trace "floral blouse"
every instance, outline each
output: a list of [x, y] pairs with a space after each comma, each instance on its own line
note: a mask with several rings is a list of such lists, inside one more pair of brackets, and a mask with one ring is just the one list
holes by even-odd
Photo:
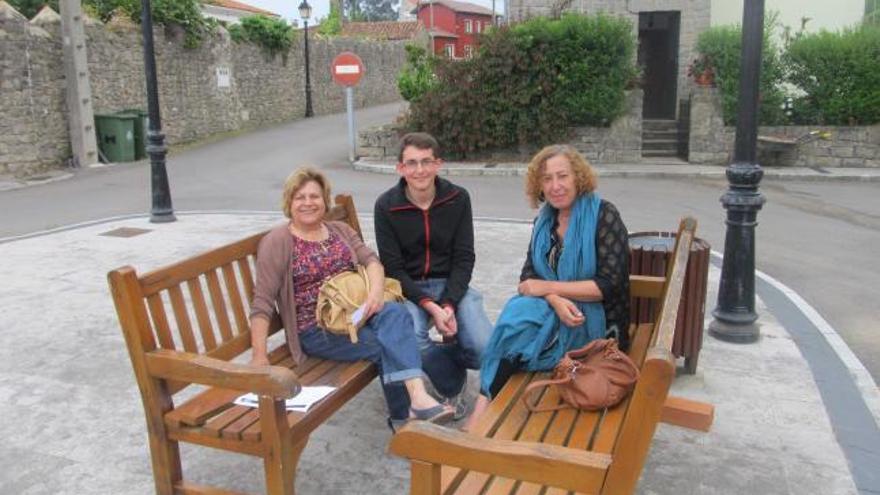
[[316, 326], [316, 307], [319, 290], [321, 286], [326, 279], [344, 271], [354, 270], [356, 266], [352, 263], [350, 250], [334, 232], [330, 231], [327, 239], [320, 241], [308, 241], [293, 235], [293, 249], [296, 254], [293, 259], [292, 271], [293, 275], [294, 299], [297, 310], [296, 315], [297, 329], [301, 332]]

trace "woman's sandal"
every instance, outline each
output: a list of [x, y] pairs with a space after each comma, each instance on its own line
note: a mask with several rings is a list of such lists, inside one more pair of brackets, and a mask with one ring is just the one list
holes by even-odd
[[411, 408], [411, 420], [422, 420], [437, 424], [445, 424], [453, 420], [455, 411], [447, 406], [439, 403], [438, 405], [424, 409], [417, 409]]

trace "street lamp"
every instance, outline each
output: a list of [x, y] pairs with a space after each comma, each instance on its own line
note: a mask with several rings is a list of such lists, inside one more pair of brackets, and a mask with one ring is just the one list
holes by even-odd
[[175, 221], [166, 167], [165, 157], [167, 153], [167, 148], [165, 144], [165, 137], [161, 129], [161, 119], [159, 103], [153, 35], [153, 30], [150, 0], [142, 0], [142, 28], [144, 60], [149, 121], [148, 126], [146, 151], [150, 158], [151, 164], [151, 179], [152, 201], [150, 222], [157, 223], [165, 223]]
[[715, 318], [709, 327], [710, 333], [719, 339], [736, 342], [753, 342], [759, 338], [759, 331], [755, 309], [755, 231], [757, 214], [766, 200], [757, 190], [764, 172], [757, 162], [757, 143], [759, 88], [763, 35], [764, 0], [746, 0], [744, 5], [739, 100], [734, 158], [726, 171], [730, 187], [720, 200], [727, 211], [727, 224], [723, 263], [718, 296], [718, 303], [712, 314]]
[[304, 48], [305, 70], [305, 80], [306, 102], [305, 117], [311, 117], [314, 115], [312, 107], [311, 87], [310, 78], [309, 48], [308, 37], [308, 18], [310, 18], [312, 9], [307, 0], [303, 0], [301, 4], [298, 7], [299, 13], [304, 23]]

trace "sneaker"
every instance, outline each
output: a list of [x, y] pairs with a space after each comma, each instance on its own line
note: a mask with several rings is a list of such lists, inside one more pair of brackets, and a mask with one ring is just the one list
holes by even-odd
[[458, 421], [466, 417], [467, 413], [467, 409], [464, 398], [464, 391], [452, 397], [444, 398], [443, 403], [452, 407], [454, 411], [453, 420]]

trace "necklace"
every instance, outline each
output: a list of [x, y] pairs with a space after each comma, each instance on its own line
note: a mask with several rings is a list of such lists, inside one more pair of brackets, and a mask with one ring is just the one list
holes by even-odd
[[304, 241], [321, 243], [322, 247], [324, 243], [329, 237], [329, 233], [323, 224], [317, 229], [314, 231], [303, 231], [299, 229], [291, 222], [288, 226], [288, 229], [291, 234]]

